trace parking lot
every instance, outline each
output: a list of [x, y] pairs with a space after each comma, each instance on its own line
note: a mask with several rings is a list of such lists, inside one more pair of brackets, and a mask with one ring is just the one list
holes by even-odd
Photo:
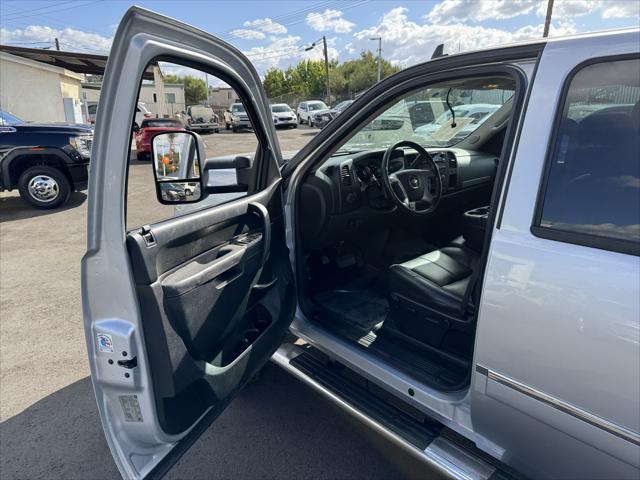
[[[2, 455], [0, 474], [1, 478], [114, 478], [118, 475], [102, 433], [89, 376], [82, 322], [80, 291], [80, 261], [85, 249], [87, 209], [86, 192], [76, 192], [65, 207], [52, 211], [35, 210], [26, 205], [16, 191], [0, 193], [0, 408]], [[276, 367], [269, 365], [259, 380], [251, 384], [170, 473], [171, 478], [297, 478], [397, 478], [418, 471], [403, 453], [389, 454], [391, 447]], [[147, 162], [131, 161], [130, 184], [136, 187], [136, 211], [142, 216], [157, 215], [158, 204], [153, 195], [151, 165]], [[224, 132], [205, 136], [209, 156], [252, 151], [256, 139], [251, 132], [234, 134]], [[278, 131], [283, 150], [297, 150], [316, 134], [317, 130], [303, 128]]]

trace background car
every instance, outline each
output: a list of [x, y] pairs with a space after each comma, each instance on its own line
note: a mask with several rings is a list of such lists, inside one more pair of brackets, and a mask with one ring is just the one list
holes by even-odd
[[281, 127], [287, 126], [297, 128], [297, 117], [295, 112], [291, 108], [288, 104], [281, 103], [283, 104], [272, 104], [270, 107], [274, 121], [276, 127]]
[[212, 132], [219, 133], [219, 120], [218, 116], [211, 107], [200, 105], [192, 105], [187, 107], [186, 116], [186, 126], [188, 130], [199, 132]]
[[136, 156], [137, 160], [150, 160], [151, 150], [151, 140], [152, 136], [160, 132], [167, 131], [185, 131], [180, 121], [175, 119], [144, 119], [140, 128], [134, 131], [136, 147]]
[[93, 139], [93, 129], [90, 125], [54, 123], [48, 124], [28, 123], [0, 109], [0, 133], [2, 142], [0, 146], [0, 191], [18, 189], [22, 198], [34, 207], [41, 209], [52, 209], [63, 205], [68, 199], [72, 191], [85, 189], [87, 185], [89, 164]]
[[251, 129], [252, 126], [247, 113], [242, 103], [235, 103], [230, 106], [231, 120], [231, 126], [233, 133], [237, 132], [241, 129]]
[[311, 101], [304, 101], [299, 104], [297, 108], [298, 122], [301, 124], [306, 122], [309, 126], [313, 126], [313, 122], [312, 115], [318, 111], [328, 109], [327, 105], [323, 101], [313, 100]]
[[151, 113], [143, 102], [138, 102], [136, 107], [134, 121], [134, 127], [140, 127], [144, 119], [151, 119], [153, 115]]
[[333, 107], [329, 109], [319, 111], [313, 114], [313, 124], [318, 127], [323, 128], [334, 118], [340, 114], [346, 108], [353, 103], [353, 100], [347, 100], [338, 103]]

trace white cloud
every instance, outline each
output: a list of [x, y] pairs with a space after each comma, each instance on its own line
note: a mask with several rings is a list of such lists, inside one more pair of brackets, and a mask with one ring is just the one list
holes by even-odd
[[247, 27], [251, 27], [265, 33], [274, 34], [283, 34], [287, 33], [287, 29], [285, 26], [275, 22], [269, 18], [262, 19], [258, 19], [250, 21], [244, 21], [243, 26]]
[[251, 29], [235, 29], [230, 32], [233, 37], [239, 38], [247, 40], [260, 40], [266, 38], [266, 35], [262, 32], [257, 30]]
[[[75, 51], [84, 51], [92, 53], [99, 53], [108, 54], [114, 37], [105, 37], [98, 34], [85, 32], [71, 28], [59, 29], [54, 29], [48, 26], [34, 25], [30, 25], [22, 29], [11, 30], [4, 28], [0, 29], [0, 43], [5, 44], [26, 44], [21, 46], [45, 47], [48, 42], [52, 47], [55, 38], [58, 38], [62, 50]], [[27, 45], [34, 42], [43, 42], [42, 45]]]
[[[495, 20], [506, 19], [529, 14], [534, 12], [539, 16], [546, 16], [548, 0], [443, 0], [434, 6], [425, 18], [435, 24], [449, 24], [465, 22], [481, 22], [487, 20]], [[557, 20], [597, 13], [603, 18], [624, 17], [631, 17], [640, 15], [640, 2], [636, 0], [555, 0], [553, 8], [553, 19]]]
[[[383, 36], [383, 56], [394, 63], [405, 66], [428, 60], [437, 45], [441, 43], [445, 44], [445, 53], [454, 53], [521, 41], [542, 38], [543, 25], [529, 25], [512, 32], [498, 29], [467, 25], [459, 23], [446, 25], [420, 24], [410, 20], [406, 14], [407, 8], [397, 7], [386, 13], [378, 24], [355, 33], [353, 42], [347, 46], [347, 51], [352, 54], [367, 49], [371, 50], [375, 47], [369, 39], [374, 36]], [[577, 29], [571, 24], [565, 23], [551, 26], [550, 35], [563, 35], [575, 33]]]
[[530, 13], [540, 4], [540, 0], [445, 0], [440, 3], [436, 4], [433, 8], [425, 17], [433, 23], [441, 24], [446, 23], [456, 23], [468, 21], [478, 22], [490, 19], [503, 19], [512, 18], [521, 15]]
[[356, 24], [343, 18], [343, 12], [335, 9], [326, 9], [323, 13], [315, 12], [306, 14], [306, 24], [316, 31], [332, 31], [336, 33], [349, 33]]
[[[243, 52], [251, 61], [260, 73], [274, 67], [282, 67], [298, 61], [307, 59], [316, 60], [324, 59], [322, 46], [318, 46], [306, 52], [300, 44], [301, 37], [290, 35], [278, 37], [270, 37], [269, 44], [252, 48]], [[338, 55], [338, 50], [333, 47], [336, 38], [327, 39], [328, 47], [328, 55], [330, 59], [337, 59]]]
[[[586, 15], [598, 12], [602, 18], [636, 17], [640, 15], [640, 3], [636, 0], [555, 0], [553, 8], [553, 18], [558, 19]], [[546, 2], [542, 2], [538, 10], [538, 15], [546, 15]]]

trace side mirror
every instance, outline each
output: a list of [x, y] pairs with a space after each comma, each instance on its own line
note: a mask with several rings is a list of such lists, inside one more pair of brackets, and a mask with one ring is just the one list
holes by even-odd
[[164, 204], [174, 204], [193, 203], [202, 200], [206, 194], [202, 180], [201, 162], [206, 158], [205, 146], [200, 136], [192, 132], [159, 132], [151, 138], [152, 150], [152, 155], [156, 185], [156, 192], [158, 200]]

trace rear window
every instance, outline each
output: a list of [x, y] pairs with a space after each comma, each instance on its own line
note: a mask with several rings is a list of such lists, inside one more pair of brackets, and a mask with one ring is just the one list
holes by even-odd
[[141, 124], [141, 128], [150, 127], [171, 127], [182, 128], [182, 124], [178, 121], [174, 120], [154, 119], [149, 120], [143, 120]]
[[233, 104], [231, 107], [231, 112], [234, 113], [245, 113], [245, 109], [243, 104]]
[[552, 151], [547, 165], [546, 186], [538, 221], [539, 228], [569, 236], [576, 243], [637, 254], [640, 250], [640, 59], [603, 62], [586, 66], [573, 76], [568, 88]]

